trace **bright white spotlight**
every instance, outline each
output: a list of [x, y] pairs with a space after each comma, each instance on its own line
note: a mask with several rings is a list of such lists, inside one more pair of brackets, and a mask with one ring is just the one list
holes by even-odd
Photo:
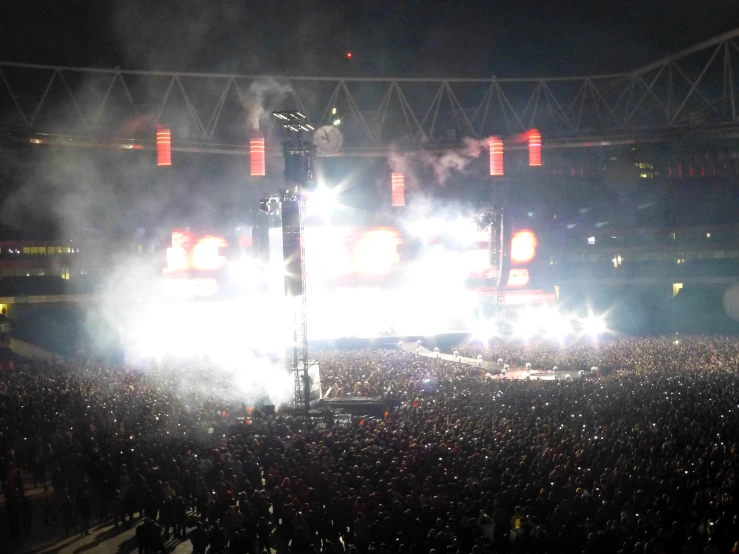
[[586, 318], [583, 323], [583, 332], [593, 337], [596, 337], [606, 332], [607, 328], [604, 320], [602, 317], [598, 317], [591, 315]]
[[327, 218], [335, 211], [338, 206], [338, 194], [336, 189], [331, 189], [322, 184], [311, 192], [307, 199], [307, 210], [308, 214]]

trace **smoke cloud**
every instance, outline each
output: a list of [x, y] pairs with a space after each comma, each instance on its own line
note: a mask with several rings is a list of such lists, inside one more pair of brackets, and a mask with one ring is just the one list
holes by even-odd
[[436, 183], [443, 186], [454, 173], [463, 173], [474, 160], [479, 159], [480, 155], [487, 149], [487, 139], [481, 140], [465, 138], [461, 146], [455, 149], [450, 149], [440, 153], [424, 150], [403, 153], [393, 150], [388, 157], [388, 162], [392, 171], [405, 174], [408, 181], [411, 185], [417, 185], [420, 181], [419, 172], [430, 170]]
[[251, 131], [258, 131], [260, 127], [260, 123], [265, 117], [269, 117], [271, 112], [277, 107], [284, 96], [292, 91], [292, 89], [289, 84], [279, 82], [273, 78], [265, 78], [252, 83], [242, 99], [242, 103], [246, 112], [246, 120], [247, 128]]

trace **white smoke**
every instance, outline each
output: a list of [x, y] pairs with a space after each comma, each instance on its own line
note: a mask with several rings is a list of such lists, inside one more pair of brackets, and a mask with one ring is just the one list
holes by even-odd
[[[161, 269], [134, 256], [115, 259], [115, 270], [105, 281], [99, 295], [98, 303], [88, 311], [88, 325], [93, 336], [100, 341], [99, 347], [108, 348], [117, 342], [121, 348], [127, 365], [148, 370], [156, 365], [180, 373], [176, 388], [179, 396], [189, 397], [205, 391], [218, 389], [218, 396], [253, 403], [267, 398], [276, 405], [289, 401], [293, 387], [292, 377], [279, 360], [289, 341], [289, 322], [273, 299], [250, 298], [221, 301], [195, 302], [170, 297], [172, 280], [163, 278]], [[244, 318], [242, 314], [251, 310], [261, 316]], [[103, 333], [103, 328], [114, 332]]]
[[488, 147], [488, 139], [479, 140], [465, 137], [461, 146], [455, 149], [449, 149], [442, 152], [436, 152], [428, 150], [422, 150], [402, 153], [393, 149], [388, 156], [388, 163], [392, 171], [405, 174], [408, 184], [413, 185], [419, 183], [419, 170], [431, 170], [436, 183], [443, 186], [454, 173], [464, 173], [472, 162], [477, 159]]
[[242, 103], [246, 112], [246, 118], [247, 128], [251, 131], [257, 131], [260, 127], [260, 122], [269, 116], [271, 111], [277, 107], [281, 99], [292, 91], [291, 85], [285, 83], [281, 83], [271, 77], [252, 82], [247, 91], [243, 93]]

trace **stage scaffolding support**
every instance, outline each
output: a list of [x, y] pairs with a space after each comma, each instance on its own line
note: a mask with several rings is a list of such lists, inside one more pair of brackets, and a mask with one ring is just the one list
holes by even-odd
[[488, 263], [490, 271], [487, 277], [493, 281], [491, 293], [485, 309], [486, 315], [498, 320], [504, 316], [506, 278], [507, 272], [506, 256], [508, 255], [505, 246], [508, 239], [505, 204], [507, 179], [495, 177], [492, 184], [490, 204], [486, 209], [477, 214], [476, 218], [479, 229], [487, 233], [488, 243]]
[[286, 138], [283, 147], [285, 166], [285, 188], [279, 191], [282, 226], [285, 295], [291, 303], [292, 319], [292, 345], [286, 356], [287, 369], [291, 372], [294, 378], [294, 408], [308, 411], [310, 406], [311, 381], [309, 373], [307, 321], [307, 289], [305, 265], [304, 226], [305, 191], [314, 186], [312, 167], [313, 146], [305, 140], [304, 133], [313, 132], [313, 127], [305, 121], [305, 117], [299, 112], [275, 112], [273, 115], [281, 122]]

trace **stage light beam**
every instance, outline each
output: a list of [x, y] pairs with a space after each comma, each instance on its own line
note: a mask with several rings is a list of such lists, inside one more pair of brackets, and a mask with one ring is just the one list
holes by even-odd
[[339, 206], [338, 199], [338, 190], [323, 185], [318, 185], [320, 186], [307, 197], [307, 210], [309, 215], [316, 215], [328, 219], [331, 215]]

